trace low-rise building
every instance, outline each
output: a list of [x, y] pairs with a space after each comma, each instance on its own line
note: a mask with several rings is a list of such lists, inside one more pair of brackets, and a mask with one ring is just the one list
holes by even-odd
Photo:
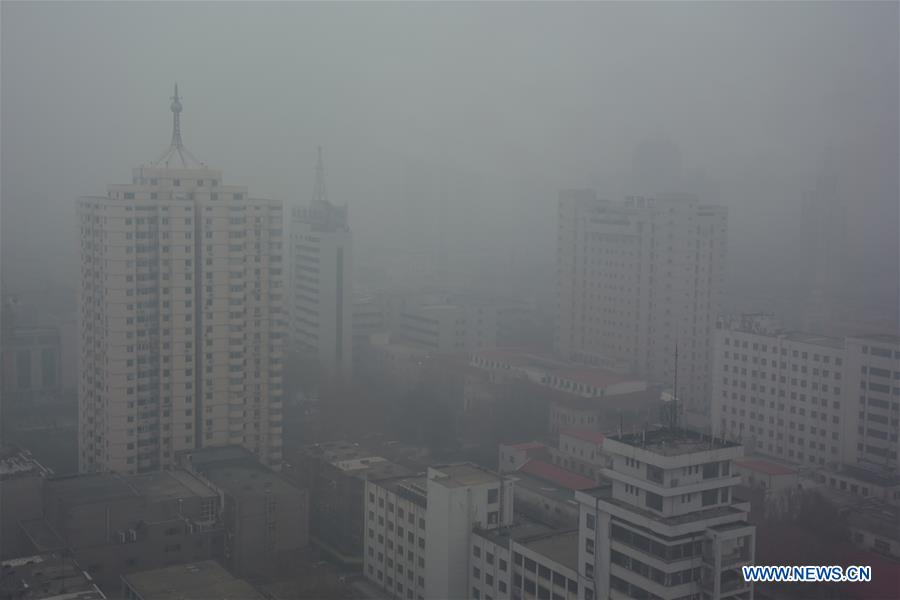
[[322, 551], [345, 566], [362, 570], [363, 562], [365, 523], [365, 482], [413, 474], [410, 470], [349, 442], [330, 442], [307, 447], [299, 458], [296, 469], [310, 493], [310, 540]]
[[612, 466], [602, 472], [611, 483], [575, 494], [581, 505], [578, 573], [585, 583], [582, 596], [585, 600], [631, 598], [679, 599], [701, 597], [713, 600], [749, 600], [753, 594], [752, 584], [744, 581], [739, 567], [754, 561], [755, 527], [748, 523], [749, 504], [737, 502], [731, 492], [741, 481], [733, 467], [733, 461], [742, 457], [744, 449], [740, 445], [674, 429], [658, 429], [638, 434], [606, 437], [603, 450], [612, 458]]
[[29, 552], [30, 546], [19, 527], [19, 521], [40, 518], [42, 514], [42, 494], [44, 480], [53, 473], [35, 459], [28, 451], [11, 445], [4, 445], [0, 451], [0, 560], [24, 555]]
[[179, 456], [179, 463], [215, 491], [223, 502], [220, 521], [224, 537], [222, 562], [233, 574], [244, 577], [255, 574], [278, 562], [303, 552], [308, 546], [308, 498], [306, 490], [296, 487], [279, 474], [259, 463], [251, 452], [240, 446], [227, 446], [216, 448], [206, 448], [184, 453]]
[[220, 546], [219, 497], [217, 492], [186, 471], [172, 470], [126, 476], [110, 473], [101, 473], [49, 479], [44, 484], [43, 517], [21, 521], [20, 527], [37, 553], [68, 551], [106, 592], [118, 590], [120, 575], [136, 571], [210, 558], [216, 555]]
[[3, 573], [0, 577], [0, 597], [5, 599], [28, 600], [105, 600], [107, 597], [75, 559], [62, 553], [48, 553], [3, 560], [0, 564]]
[[616, 430], [631, 431], [650, 423], [659, 423], [662, 403], [660, 387], [649, 387], [645, 390], [598, 397], [584, 397], [573, 393], [554, 390], [550, 408], [549, 430], [553, 434], [569, 429], [591, 430], [601, 432]]
[[603, 442], [606, 436], [602, 433], [589, 429], [579, 429], [565, 429], [559, 432], [558, 448], [553, 452], [553, 462], [562, 467], [576, 472], [599, 481], [602, 469], [608, 467], [608, 457], [603, 451]]
[[170, 566], [158, 569], [136, 572], [122, 577], [122, 590], [121, 597], [127, 600], [181, 600], [187, 598], [219, 598], [231, 600], [266, 600], [265, 596], [245, 580], [237, 579], [215, 561], [209, 560], [193, 563]]
[[513, 525], [504, 529], [487, 531], [477, 530], [473, 536], [470, 556], [469, 591], [467, 597], [482, 600], [497, 598], [550, 598], [572, 600], [579, 598], [579, 586], [577, 569], [578, 547], [578, 530], [561, 530], [536, 521], [521, 518]]
[[767, 497], [781, 494], [796, 490], [800, 482], [800, 474], [797, 468], [770, 460], [759, 458], [749, 457], [734, 461], [735, 472], [741, 477], [741, 484], [751, 489], [762, 489]]
[[490, 530], [510, 525], [513, 521], [513, 480], [469, 463], [429, 467], [426, 476], [393, 478], [376, 481], [367, 480], [365, 576], [396, 597], [415, 599], [467, 597], [469, 557], [472, 533], [475, 528]]

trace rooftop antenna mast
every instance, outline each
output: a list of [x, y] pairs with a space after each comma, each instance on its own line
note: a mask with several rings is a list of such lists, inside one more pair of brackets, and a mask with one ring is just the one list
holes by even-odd
[[676, 340], [674, 352], [674, 367], [673, 398], [672, 402], [673, 404], [671, 414], [671, 421], [670, 425], [674, 431], [678, 429], [678, 389], [677, 385], [678, 373], [678, 344]]
[[314, 203], [320, 203], [327, 204], [327, 194], [325, 184], [323, 153], [323, 149], [321, 145], [317, 146], [317, 158], [315, 178], [314, 196], [313, 199]]
[[179, 153], [183, 148], [180, 126], [180, 115], [182, 108], [178, 91], [178, 86], [176, 82], [174, 85], [174, 94], [171, 98], [172, 102], [170, 107], [173, 114], [173, 128], [171, 146], [179, 150]]

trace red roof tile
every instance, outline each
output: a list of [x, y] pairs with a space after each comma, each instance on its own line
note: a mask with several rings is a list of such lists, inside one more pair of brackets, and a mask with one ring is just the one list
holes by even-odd
[[798, 470], [779, 464], [760, 459], [752, 459], [746, 459], [736, 460], [734, 465], [741, 467], [769, 475], [785, 475], [796, 474]]
[[635, 380], [630, 378], [614, 373], [597, 369], [571, 369], [556, 372], [555, 375], [560, 378], [581, 383], [599, 388], [604, 388], [613, 385]]
[[583, 429], [568, 429], [561, 431], [561, 434], [570, 436], [583, 441], [594, 443], [599, 445], [602, 444], [606, 436], [602, 433], [596, 431]]
[[519, 470], [524, 473], [556, 484], [573, 491], [586, 489], [596, 487], [597, 483], [591, 479], [548, 462], [538, 459], [532, 459], [523, 465]]
[[529, 442], [525, 442], [514, 444], [508, 444], [509, 447], [519, 450], [526, 450], [544, 448], [547, 446], [544, 443], [536, 441], [531, 441]]

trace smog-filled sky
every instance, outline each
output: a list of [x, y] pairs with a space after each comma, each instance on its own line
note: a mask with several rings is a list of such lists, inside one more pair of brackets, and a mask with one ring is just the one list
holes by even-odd
[[[5, 285], [26, 289], [72, 284], [77, 273], [75, 197], [105, 193], [106, 184], [130, 182], [131, 168], [157, 158], [172, 136], [169, 98], [176, 80], [183, 97], [182, 129], [186, 146], [200, 159], [223, 171], [226, 182], [247, 185], [253, 194], [304, 204], [311, 194], [316, 145], [325, 146], [328, 189], [333, 202], [348, 204], [358, 248], [375, 248], [397, 234], [416, 211], [432, 212], [435, 196], [466, 214], [442, 244], [481, 248], [495, 256], [521, 254], [536, 264], [553, 264], [558, 189], [595, 186], [606, 197], [666, 191], [655, 187], [685, 187], [729, 207], [729, 277], [734, 289], [752, 289], [759, 276], [777, 284], [773, 260], [790, 249], [802, 198], [828, 163], [840, 176], [840, 191], [849, 201], [851, 247], [883, 294], [896, 293], [898, 204], [898, 3], [443, 3], [2, 3], [2, 261]], [[659, 183], [641, 177], [655, 157], [677, 173]], [[643, 141], [651, 158], [635, 165], [635, 150]], [[443, 180], [439, 192], [426, 182]]]

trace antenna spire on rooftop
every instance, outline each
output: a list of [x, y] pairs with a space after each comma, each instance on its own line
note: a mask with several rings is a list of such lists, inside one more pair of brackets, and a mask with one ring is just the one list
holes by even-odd
[[182, 140], [180, 122], [180, 114], [183, 109], [177, 83], [174, 84], [174, 94], [171, 99], [170, 109], [173, 115], [172, 137], [170, 146], [154, 163], [154, 165], [169, 168], [171, 160], [177, 157], [180, 163], [175, 167], [188, 168], [206, 168], [206, 165], [197, 159], [185, 148]]
[[314, 196], [313, 199], [314, 203], [327, 203], [327, 194], [325, 184], [323, 152], [322, 146], [318, 145], [317, 148], [317, 158], [315, 178]]
[[183, 148], [183, 144], [181, 136], [180, 125], [180, 115], [182, 108], [178, 91], [177, 81], [174, 86], [174, 94], [171, 98], [172, 102], [170, 107], [173, 114], [173, 126], [171, 146], [179, 149]]

